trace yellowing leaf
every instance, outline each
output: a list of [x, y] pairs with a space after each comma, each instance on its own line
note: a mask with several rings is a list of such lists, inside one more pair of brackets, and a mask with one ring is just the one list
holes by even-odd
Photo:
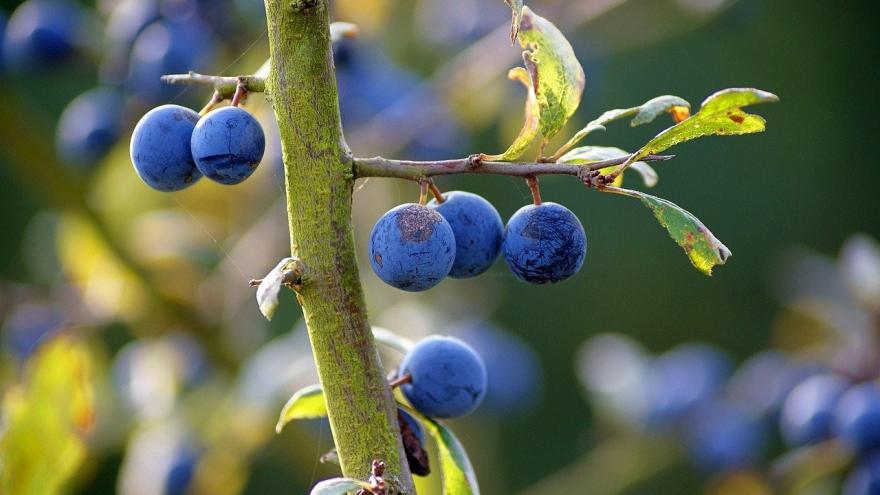
[[523, 59], [527, 70], [538, 102], [540, 118], [540, 130], [545, 139], [550, 139], [561, 129], [578, 108], [585, 85], [585, 74], [570, 44], [563, 34], [548, 20], [536, 14], [527, 7], [523, 7], [519, 33], [520, 44], [523, 49]]
[[300, 419], [313, 419], [327, 417], [327, 412], [325, 400], [320, 385], [311, 385], [296, 392], [288, 401], [283, 408], [276, 426], [276, 433], [280, 433], [285, 425], [293, 420]]
[[738, 135], [765, 131], [765, 120], [757, 115], [746, 113], [741, 107], [753, 104], [779, 101], [777, 96], [761, 90], [749, 88], [733, 88], [720, 91], [710, 96], [705, 100], [696, 114], [667, 129], [651, 140], [634, 155], [634, 160], [660, 152], [682, 142], [709, 135]]
[[531, 82], [529, 73], [523, 67], [517, 67], [509, 71], [508, 78], [512, 80], [521, 82], [526, 88], [528, 93], [526, 102], [524, 120], [523, 126], [518, 135], [506, 151], [501, 154], [495, 155], [482, 155], [482, 160], [493, 161], [511, 161], [520, 157], [534, 140], [537, 136], [539, 132], [539, 109], [533, 85]]
[[630, 123], [633, 127], [649, 123], [662, 113], [678, 111], [679, 113], [690, 108], [690, 104], [685, 100], [679, 97], [671, 95], [663, 95], [652, 99], [639, 106], [622, 109], [615, 109], [604, 112], [597, 118], [590, 122], [558, 150], [555, 155], [556, 159], [592, 132], [600, 130], [604, 131], [606, 125], [614, 121], [632, 116], [633, 118]]
[[437, 443], [440, 460], [443, 489], [443, 495], [479, 495], [479, 488], [473, 467], [463, 446], [451, 430], [441, 423], [425, 416], [403, 404], [399, 404], [401, 408], [405, 409], [422, 423]]
[[81, 435], [94, 423], [94, 405], [92, 380], [90, 370], [92, 359], [86, 345], [67, 335], [61, 334], [41, 345], [28, 362], [22, 382], [9, 387], [3, 398], [4, 430], [0, 439], [0, 457], [3, 461], [0, 479], [0, 493], [41, 495], [59, 493], [70, 478], [75, 474], [86, 455], [86, 447]]
[[644, 205], [651, 209], [659, 223], [666, 228], [670, 235], [684, 250], [694, 267], [707, 275], [711, 275], [714, 266], [724, 264], [731, 254], [727, 247], [716, 238], [709, 229], [692, 214], [672, 202], [637, 191], [613, 187], [607, 187], [606, 191], [633, 197], [641, 200]]
[[523, 5], [523, 0], [504, 0], [507, 5], [511, 8], [512, 12], [511, 27], [510, 38], [512, 43], [516, 40], [518, 33], [522, 15]]

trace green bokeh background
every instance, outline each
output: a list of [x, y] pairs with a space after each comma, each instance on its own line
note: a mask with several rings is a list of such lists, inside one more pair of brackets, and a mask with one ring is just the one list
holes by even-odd
[[[501, 262], [487, 276], [490, 288], [500, 293], [500, 303], [490, 317], [527, 339], [537, 349], [546, 372], [545, 399], [534, 414], [496, 425], [501, 447], [492, 472], [481, 471], [482, 456], [474, 456], [479, 475], [502, 493], [528, 486], [588, 451], [595, 444], [590, 411], [573, 371], [574, 354], [579, 344], [593, 333], [622, 331], [657, 352], [683, 341], [699, 340], [715, 343], [739, 359], [769, 345], [771, 325], [779, 306], [770, 291], [769, 275], [780, 253], [793, 245], [805, 245], [832, 256], [849, 233], [860, 231], [880, 238], [877, 188], [880, 178], [876, 155], [880, 41], [877, 10], [872, 2], [743, 0], [700, 26], [678, 26], [680, 32], [646, 44], [638, 43], [640, 23], [677, 23], [662, 14], [666, 1], [634, 0], [595, 23], [568, 34], [580, 55], [585, 48], [588, 83], [584, 101], [574, 121], [583, 123], [607, 108], [628, 106], [659, 94], [677, 94], [695, 103], [719, 88], [735, 86], [758, 87], [778, 94], [782, 102], [754, 109], [769, 120], [767, 133], [736, 138], [709, 138], [674, 148], [677, 159], [657, 166], [661, 179], [653, 194], [668, 198], [697, 215], [732, 251], [734, 256], [709, 279], [690, 267], [680, 250], [637, 201], [588, 191], [569, 178], [543, 178], [543, 198], [568, 205], [581, 219], [588, 234], [588, 259], [580, 275], [565, 283], [546, 287], [531, 287], [512, 279]], [[21, 238], [31, 218], [47, 205], [33, 191], [24, 189], [10, 169], [31, 166], [26, 163], [7, 163], [0, 152], [0, 277], [6, 282], [30, 282], [21, 253]], [[39, 118], [52, 119], [69, 99], [92, 84], [90, 71], [74, 71], [70, 76], [35, 80], [23, 93]], [[300, 493], [308, 481], [288, 471], [280, 438], [258, 455], [248, 493]], [[443, 189], [467, 189], [485, 195], [506, 218], [526, 201], [529, 193], [521, 181], [505, 178], [463, 177], [437, 181]], [[656, 132], [657, 126], [633, 129], [617, 123], [595, 141], [633, 149]], [[670, 473], [634, 489], [633, 493], [687, 493], [695, 489], [693, 479]], [[424, 74], [435, 65], [401, 39], [387, 38], [393, 57]], [[105, 493], [111, 486], [116, 457], [109, 457], [84, 493]], [[494, 150], [503, 146], [492, 127], [472, 136], [473, 152]], [[631, 41], [621, 40], [620, 32], [629, 26]], [[10, 11], [17, 2], [6, 2], [3, 7]]]

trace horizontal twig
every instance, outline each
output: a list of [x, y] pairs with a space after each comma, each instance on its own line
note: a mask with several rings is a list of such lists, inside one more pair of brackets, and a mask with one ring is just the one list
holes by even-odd
[[161, 77], [162, 81], [171, 84], [200, 84], [212, 86], [223, 98], [232, 98], [239, 83], [243, 83], [248, 92], [265, 92], [265, 78], [251, 75], [243, 76], [216, 76], [199, 74], [192, 71], [186, 74], [175, 74], [165, 75]]
[[[623, 163], [630, 157], [628, 155], [617, 158], [580, 165], [561, 163], [530, 163], [482, 161], [478, 154], [466, 158], [436, 161], [419, 161], [397, 160], [380, 157], [354, 159], [354, 173], [357, 178], [376, 177], [396, 178], [414, 180], [443, 175], [472, 174], [500, 175], [518, 177], [530, 177], [542, 175], [566, 175], [582, 177], [585, 172], [595, 171]], [[675, 155], [648, 155], [639, 161], [667, 161]]]

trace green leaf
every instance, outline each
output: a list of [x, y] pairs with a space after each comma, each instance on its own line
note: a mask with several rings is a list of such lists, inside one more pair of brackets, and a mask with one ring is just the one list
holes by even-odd
[[630, 123], [633, 127], [649, 123], [662, 114], [668, 112], [675, 107], [691, 108], [689, 102], [679, 97], [671, 95], [663, 95], [652, 99], [639, 106], [622, 109], [608, 110], [592, 121], [579, 131], [564, 145], [559, 150], [563, 152], [569, 149], [591, 133], [599, 130], [604, 131], [606, 125], [614, 121], [632, 116], [633, 118]]
[[765, 131], [765, 120], [757, 115], [746, 113], [741, 107], [753, 104], [779, 101], [777, 96], [761, 90], [749, 88], [733, 88], [720, 91], [710, 96], [703, 102], [699, 111], [695, 114], [661, 133], [651, 140], [634, 155], [635, 160], [663, 151], [677, 144], [704, 136], [715, 135], [723, 136], [747, 134]]
[[540, 130], [545, 139], [550, 139], [561, 129], [578, 108], [585, 83], [585, 74], [570, 44], [563, 34], [548, 20], [536, 14], [527, 7], [523, 7], [518, 38], [523, 51], [523, 59], [531, 81], [539, 105]]
[[344, 495], [350, 492], [362, 489], [370, 489], [372, 485], [363, 481], [351, 478], [331, 478], [317, 483], [312, 489], [310, 495]]
[[440, 458], [441, 474], [444, 495], [479, 495], [479, 489], [475, 473], [465, 449], [451, 430], [441, 423], [423, 415], [404, 404], [399, 405], [419, 420], [425, 427], [438, 444], [438, 453]]
[[504, 0], [507, 5], [511, 8], [512, 14], [510, 35], [511, 43], [514, 43], [517, 37], [521, 20], [523, 7], [523, 0]]
[[281, 260], [262, 280], [257, 288], [256, 297], [261, 312], [269, 321], [273, 317], [278, 305], [278, 299], [280, 292], [282, 286], [288, 286], [295, 282], [303, 271], [302, 264], [299, 260], [287, 257]]
[[[617, 147], [584, 146], [573, 149], [561, 157], [557, 163], [567, 163], [579, 165], [593, 163], [593, 162], [624, 157], [631, 154]], [[639, 161], [632, 164], [631, 167], [639, 173], [647, 187], [654, 187], [658, 181], [658, 176], [655, 170], [646, 162]], [[612, 185], [618, 186], [622, 183], [624, 174], [620, 174]], [[617, 166], [614, 166], [601, 169], [601, 173], [606, 174], [611, 172]]]
[[65, 485], [77, 472], [88, 454], [84, 437], [95, 422], [93, 367], [95, 362], [86, 344], [63, 333], [42, 343], [25, 365], [23, 378], [19, 383], [5, 383], [2, 405], [2, 431], [0, 438], [0, 493], [37, 495], [62, 492]]
[[373, 326], [371, 330], [376, 341], [394, 349], [403, 354], [407, 354], [415, 344], [414, 342], [387, 329], [381, 327]]
[[312, 419], [321, 418], [327, 416], [327, 412], [325, 400], [320, 385], [311, 385], [296, 392], [288, 401], [285, 405], [282, 410], [275, 428], [276, 433], [281, 433], [285, 425], [293, 420], [300, 419]]
[[636, 191], [612, 187], [606, 187], [606, 191], [637, 198], [646, 206], [651, 209], [660, 224], [666, 228], [670, 235], [684, 250], [694, 267], [707, 275], [711, 275], [714, 266], [724, 264], [731, 254], [727, 247], [712, 234], [710, 230], [691, 213], [667, 200]]
[[517, 67], [510, 70], [507, 77], [512, 80], [521, 82], [527, 89], [527, 98], [525, 106], [524, 119], [523, 126], [518, 135], [506, 151], [498, 155], [482, 155], [482, 159], [488, 161], [511, 161], [520, 157], [539, 134], [539, 108], [533, 85], [530, 78], [530, 74], [523, 67]]

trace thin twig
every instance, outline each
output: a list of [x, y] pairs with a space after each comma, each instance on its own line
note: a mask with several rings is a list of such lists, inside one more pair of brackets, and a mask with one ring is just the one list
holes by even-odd
[[[481, 161], [477, 155], [466, 158], [436, 161], [413, 161], [388, 159], [380, 157], [354, 159], [354, 173], [357, 178], [376, 177], [396, 178], [420, 181], [427, 177], [463, 174], [478, 174], [512, 176], [524, 178], [543, 175], [568, 175], [581, 177], [586, 172], [595, 171], [623, 163], [630, 157], [628, 155], [617, 158], [579, 165], [560, 163], [528, 163]], [[664, 161], [672, 159], [675, 155], [648, 155], [639, 161]]]
[[165, 75], [161, 77], [162, 81], [171, 84], [200, 84], [212, 86], [224, 98], [231, 98], [234, 94], [241, 80], [248, 92], [265, 92], [265, 78], [251, 75], [243, 76], [217, 76], [205, 75], [193, 72], [185, 74], [175, 74]]
[[412, 374], [407, 373], [389, 382], [389, 387], [393, 389], [407, 383], [410, 383], [412, 379]]
[[440, 189], [437, 187], [433, 181], [429, 181], [429, 188], [437, 203], [441, 204], [446, 201]]

